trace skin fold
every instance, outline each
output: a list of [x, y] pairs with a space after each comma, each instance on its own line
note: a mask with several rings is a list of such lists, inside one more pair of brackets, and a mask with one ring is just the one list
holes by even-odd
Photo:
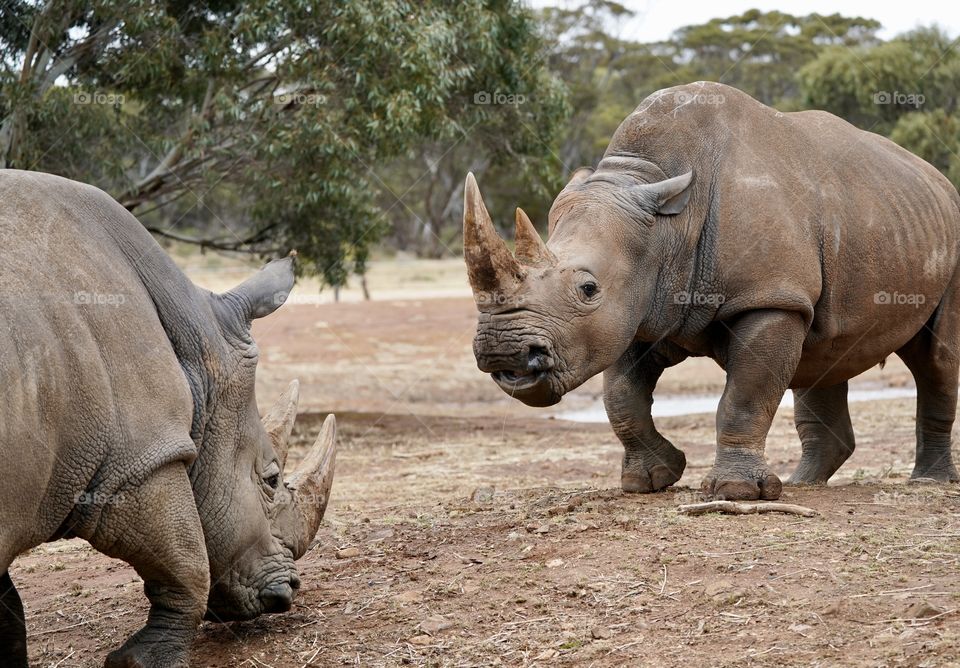
[[47, 540], [82, 537], [103, 553], [129, 562], [142, 578], [151, 607], [146, 625], [107, 657], [106, 666], [186, 666], [190, 644], [201, 618], [225, 621], [287, 610], [300, 583], [294, 563], [307, 549], [319, 525], [332, 481], [336, 433], [332, 415], [303, 465], [284, 480], [284, 459], [297, 408], [297, 381], [261, 421], [253, 389], [258, 352], [249, 332], [252, 319], [266, 316], [282, 304], [293, 285], [293, 256], [275, 261], [224, 295], [194, 287], [134, 217], [100, 190], [50, 175], [4, 169], [0, 174], [0, 284], [0, 380], [5, 391], [0, 444], [7, 472], [0, 496], [0, 647], [11, 648], [2, 665], [27, 666], [24, 610], [7, 571], [15, 556]]
[[960, 195], [934, 167], [889, 141], [821, 111], [781, 113], [724, 84], [699, 82], [655, 92], [621, 123], [596, 169], [579, 169], [551, 207], [546, 245], [518, 210], [516, 254], [512, 255], [495, 231], [472, 175], [466, 181], [463, 250], [480, 317], [473, 349], [479, 366], [508, 394], [532, 406], [549, 406], [593, 375], [604, 372], [604, 402], [613, 429], [625, 447], [621, 486], [628, 492], [654, 492], [679, 480], [685, 465], [684, 455], [657, 431], [651, 416], [652, 393], [663, 370], [691, 356], [710, 356], [728, 375], [717, 413], [717, 459], [700, 487], [705, 498], [778, 499], [783, 485], [764, 459], [765, 438], [785, 390], [796, 389], [796, 420], [804, 454], [791, 483], [825, 483], [854, 450], [854, 437], [847, 408], [846, 381], [895, 353], [905, 361], [917, 381], [917, 454], [913, 476], [946, 482], [959, 480], [950, 452], [950, 433], [955, 416], [958, 380]]

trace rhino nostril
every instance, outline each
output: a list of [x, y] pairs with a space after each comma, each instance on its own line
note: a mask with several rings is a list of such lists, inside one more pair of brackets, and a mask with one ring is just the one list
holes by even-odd
[[286, 612], [291, 608], [293, 599], [293, 589], [290, 583], [286, 582], [272, 585], [261, 592], [260, 597], [264, 612], [271, 613]]
[[538, 372], [546, 370], [550, 368], [550, 361], [546, 348], [539, 346], [530, 346], [528, 350], [528, 356], [527, 367], [529, 371]]

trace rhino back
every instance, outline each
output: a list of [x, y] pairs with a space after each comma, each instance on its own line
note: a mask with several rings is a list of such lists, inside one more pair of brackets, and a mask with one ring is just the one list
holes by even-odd
[[4, 386], [5, 408], [0, 424], [0, 454], [8, 463], [8, 483], [0, 488], [0, 571], [19, 550], [50, 538], [67, 520], [79, 536], [95, 522], [98, 510], [112, 495], [166, 461], [192, 457], [189, 437], [192, 408], [190, 391], [151, 297], [130, 257], [116, 241], [117, 230], [140, 225], [105, 194], [93, 188], [48, 175], [8, 171], [0, 172], [0, 246], [5, 257], [0, 272], [0, 381]]
[[[744, 93], [722, 84], [701, 82], [659, 91], [650, 96], [620, 125], [605, 155], [632, 155], [654, 162], [670, 177], [692, 169], [696, 179], [686, 224], [692, 237], [697, 237], [698, 290], [726, 295], [720, 318], [755, 308], [787, 308], [803, 313], [812, 327], [804, 348], [816, 362], [809, 375], [816, 379], [821, 370], [834, 366], [837, 377], [867, 369], [904, 344], [929, 318], [953, 278], [960, 258], [960, 198], [950, 182], [929, 164], [879, 135], [863, 131], [828, 113], [819, 111], [783, 113], [762, 104]], [[903, 295], [923, 295], [924, 304], [877, 304], [878, 295], [896, 292]], [[838, 361], [854, 345], [864, 350]]]

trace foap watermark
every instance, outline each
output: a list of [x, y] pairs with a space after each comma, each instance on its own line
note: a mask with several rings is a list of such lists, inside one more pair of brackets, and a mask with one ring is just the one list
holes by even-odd
[[125, 498], [124, 494], [121, 492], [110, 494], [94, 491], [79, 492], [74, 497], [74, 503], [77, 505], [95, 505], [99, 506], [120, 504], [124, 502]]
[[689, 91], [679, 91], [674, 94], [676, 106], [691, 104], [720, 105], [725, 103], [725, 95], [718, 93], [696, 93]]
[[323, 94], [308, 92], [291, 91], [278, 94], [274, 98], [274, 103], [285, 106], [292, 104], [302, 106], [321, 106], [327, 104], [327, 97]]
[[925, 96], [920, 93], [906, 93], [898, 91], [888, 92], [890, 91], [876, 91], [873, 96], [873, 103], [877, 105], [888, 105], [911, 106], [918, 108], [925, 103]]
[[725, 296], [720, 293], [708, 293], [681, 291], [674, 294], [674, 303], [680, 305], [709, 306], [717, 306], [722, 305], [725, 301]]
[[74, 304], [118, 307], [126, 303], [126, 295], [119, 293], [103, 293], [82, 291], [74, 292], [73, 300]]
[[511, 105], [518, 106], [526, 103], [527, 99], [525, 95], [521, 94], [503, 93], [499, 91], [490, 92], [486, 91], [481, 91], [474, 94], [474, 104], [483, 105]]
[[899, 306], [908, 305], [917, 308], [925, 303], [926, 299], [925, 295], [921, 293], [900, 293], [896, 291], [891, 293], [886, 291], [881, 291], [874, 294], [874, 303], [878, 305], [895, 305]]
[[483, 293], [475, 294], [475, 303], [479, 306], [522, 306], [525, 302], [525, 297], [521, 296], [515, 297], [498, 292], [492, 293]]
[[91, 105], [95, 104], [100, 105], [119, 106], [125, 104], [125, 97], [123, 94], [107, 93], [93, 91], [79, 91], [74, 94], [73, 98], [74, 104]]

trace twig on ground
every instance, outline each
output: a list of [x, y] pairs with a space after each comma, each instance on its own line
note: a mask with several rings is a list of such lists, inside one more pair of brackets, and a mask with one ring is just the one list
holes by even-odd
[[53, 664], [52, 668], [57, 668], [65, 661], [71, 657], [75, 654], [75, 650], [71, 650], [68, 654], [61, 659], [55, 664]]
[[780, 503], [740, 503], [732, 501], [719, 500], [701, 503], [678, 506], [677, 510], [680, 514], [693, 515], [698, 515], [715, 512], [737, 515], [742, 515], [774, 512], [812, 517], [820, 513], [812, 509], [799, 505]]

